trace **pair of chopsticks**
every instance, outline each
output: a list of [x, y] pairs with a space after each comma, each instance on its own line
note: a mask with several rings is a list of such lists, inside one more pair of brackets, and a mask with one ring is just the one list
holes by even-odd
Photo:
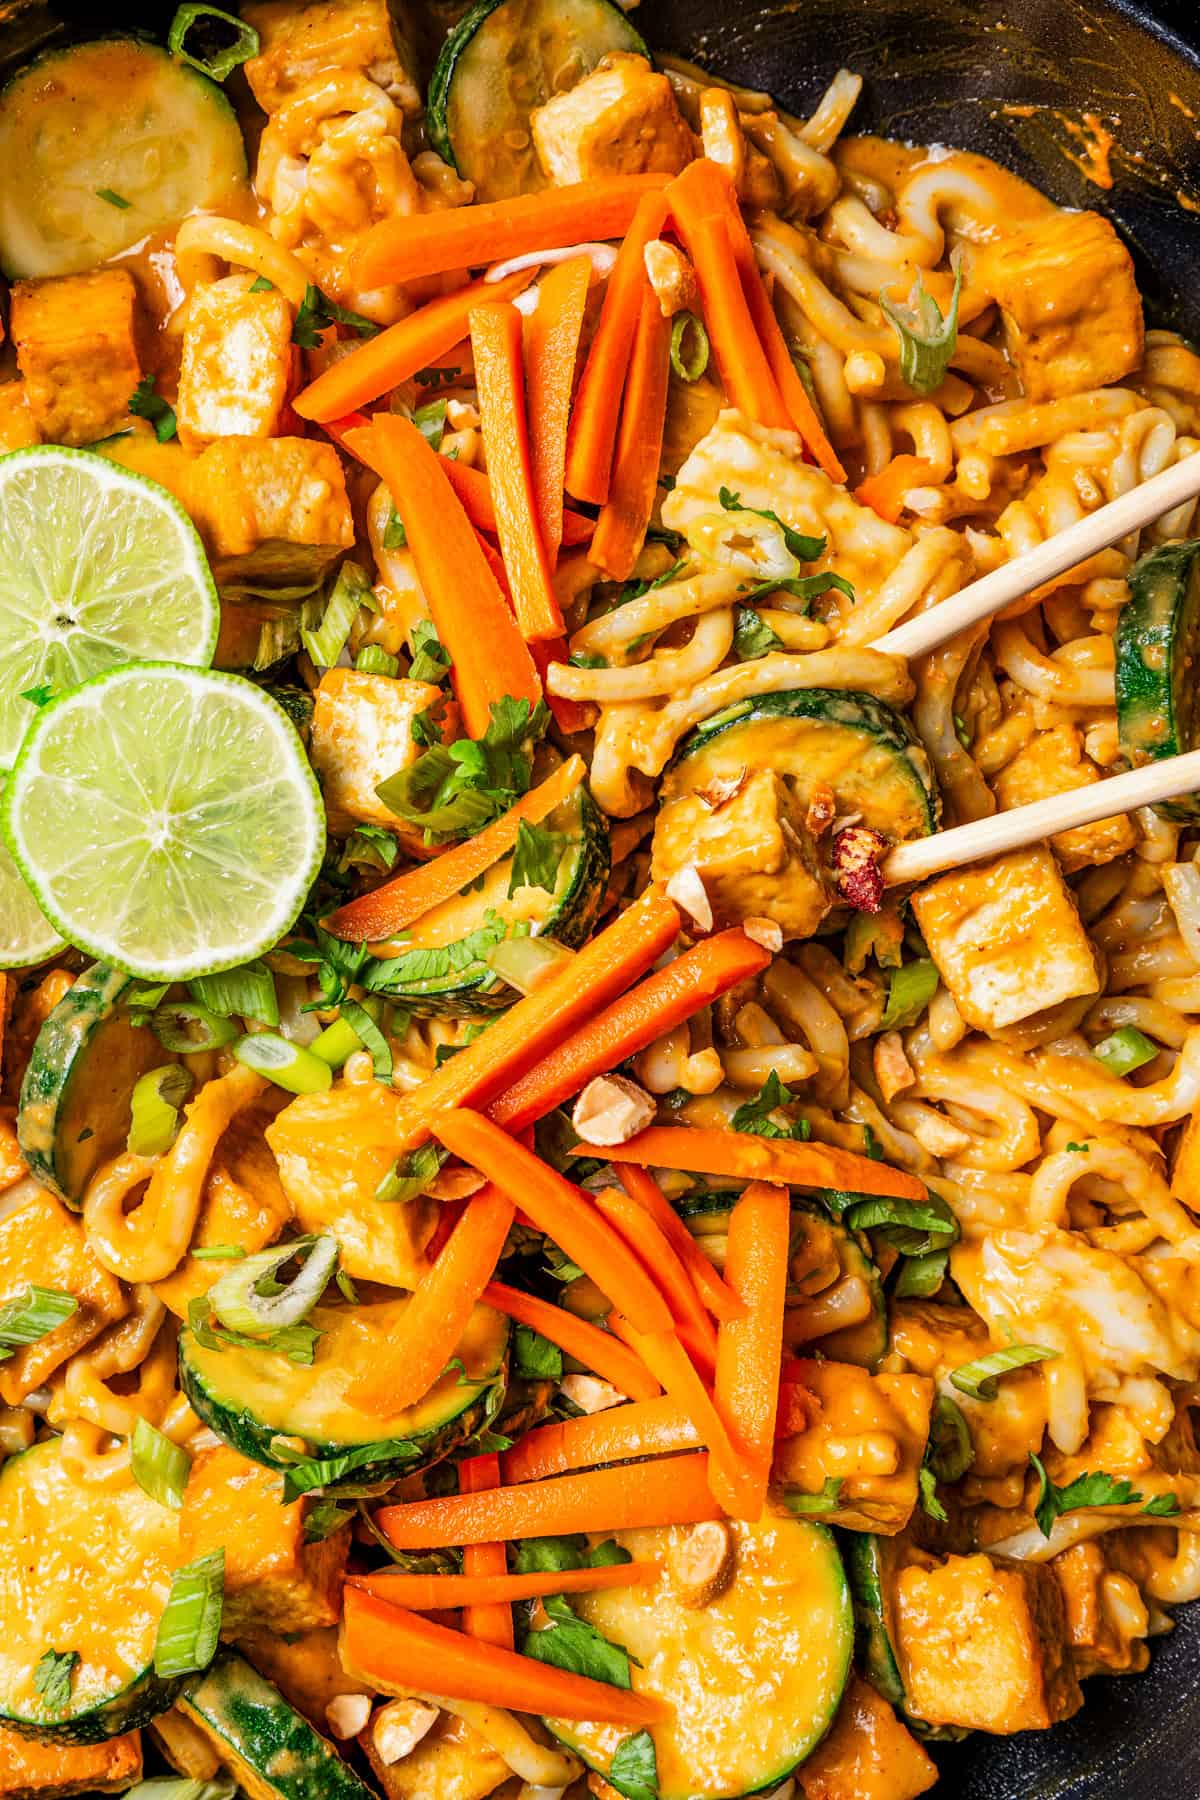
[[[936, 605], [886, 633], [872, 648], [912, 658], [933, 650], [963, 630], [1004, 610], [1007, 606], [1097, 553], [1200, 495], [1200, 452], [1196, 452]], [[1200, 750], [1195, 750], [896, 847], [881, 866], [885, 882], [891, 886], [919, 881], [950, 868], [1036, 843], [1057, 833], [1200, 790]]]

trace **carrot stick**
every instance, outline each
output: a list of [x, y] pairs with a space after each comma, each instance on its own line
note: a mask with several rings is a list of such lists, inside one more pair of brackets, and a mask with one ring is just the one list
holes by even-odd
[[[463, 1605], [462, 1628], [469, 1635], [509, 1650], [515, 1648], [511, 1602], [501, 1596], [495, 1599], [468, 1599], [461, 1596], [457, 1601], [450, 1599], [436, 1604]], [[468, 1546], [463, 1551], [463, 1580], [494, 1580], [507, 1578], [507, 1551], [504, 1543], [498, 1541]], [[501, 1484], [498, 1453], [488, 1453], [464, 1459], [459, 1465], [459, 1493], [476, 1493], [498, 1488]], [[401, 1602], [399, 1596], [392, 1595], [392, 1600]]]
[[668, 1396], [664, 1395], [606, 1409], [598, 1413], [550, 1423], [526, 1432], [510, 1449], [501, 1453], [501, 1468], [506, 1484], [537, 1481], [571, 1471], [701, 1447], [693, 1423], [678, 1402]]
[[537, 517], [524, 385], [522, 317], [515, 306], [480, 304], [471, 313], [470, 325], [483, 441], [502, 551], [518, 623], [526, 640], [562, 637], [565, 624], [552, 586], [550, 566]]
[[567, 438], [565, 487], [577, 498], [603, 505], [608, 496], [621, 400], [647, 282], [643, 257], [645, 245], [660, 234], [666, 215], [666, 202], [661, 190], [648, 192], [640, 201], [610, 275], [599, 320], [577, 388]]
[[392, 1605], [357, 1587], [344, 1591], [344, 1643], [347, 1662], [365, 1678], [393, 1691], [425, 1691], [433, 1678], [439, 1694], [455, 1699], [476, 1701], [517, 1711], [610, 1722], [636, 1729], [662, 1720], [666, 1710], [661, 1701], [579, 1675], [435, 1624], [418, 1614]]
[[468, 1496], [462, 1495], [384, 1507], [375, 1516], [380, 1529], [395, 1547], [407, 1550], [429, 1549], [469, 1543], [593, 1531], [604, 1532], [698, 1522], [721, 1516], [708, 1485], [708, 1454], [696, 1453], [574, 1474]]
[[439, 637], [452, 659], [451, 677], [468, 736], [481, 738], [490, 724], [490, 706], [506, 696], [527, 699], [532, 707], [541, 697], [541, 682], [511, 613], [482, 554], [475, 533], [445, 475], [443, 463], [414, 425], [397, 416], [379, 415], [368, 429], [347, 433], [347, 446], [383, 479], [404, 522], [419, 578]]
[[897, 521], [904, 506], [905, 496], [910, 488], [927, 483], [936, 472], [931, 463], [910, 453], [896, 456], [875, 474], [864, 479], [854, 491], [856, 499], [862, 504], [871, 508], [882, 518], [891, 524]]
[[432, 1267], [416, 1286], [391, 1339], [369, 1368], [350, 1383], [345, 1396], [349, 1403], [383, 1415], [415, 1404], [429, 1392], [453, 1357], [474, 1308], [496, 1268], [514, 1217], [514, 1205], [491, 1184], [472, 1196]]
[[627, 232], [642, 196], [666, 187], [668, 178], [658, 173], [607, 177], [472, 207], [385, 219], [371, 229], [353, 261], [355, 280], [366, 289], [398, 283], [566, 245], [622, 237]]
[[375, 941], [393, 936], [433, 907], [459, 893], [470, 882], [510, 852], [516, 842], [521, 820], [537, 825], [575, 792], [586, 772], [582, 759], [574, 755], [510, 808], [508, 812], [478, 834], [347, 904], [323, 922], [329, 934], [347, 941]]
[[774, 1444], [782, 1352], [781, 1330], [788, 1275], [790, 1204], [787, 1190], [756, 1181], [746, 1188], [730, 1214], [726, 1268], [727, 1279], [749, 1309], [747, 1317], [720, 1325], [715, 1398], [716, 1407], [743, 1446], [754, 1477], [759, 1513], [765, 1500]]
[[533, 469], [533, 484], [542, 539], [552, 569], [564, 536], [564, 495], [567, 435], [576, 366], [591, 276], [591, 259], [579, 256], [552, 267], [540, 281], [537, 307], [526, 323], [524, 338], [526, 390]]
[[[925, 1186], [912, 1176], [862, 1156], [820, 1144], [767, 1139], [723, 1129], [651, 1126], [624, 1145], [606, 1148], [605, 1155], [612, 1162], [708, 1173], [735, 1178], [920, 1200], [925, 1198]], [[591, 1154], [581, 1145], [579, 1153]]]
[[622, 1237], [660, 1288], [677, 1327], [682, 1324], [689, 1328], [711, 1373], [716, 1351], [716, 1332], [710, 1316], [701, 1302], [690, 1275], [678, 1257], [671, 1243], [647, 1210], [625, 1192], [609, 1188], [595, 1194], [595, 1204]]
[[702, 941], [601, 1011], [598, 1007], [575, 1029], [492, 1101], [488, 1115], [511, 1132], [520, 1130], [561, 1105], [595, 1076], [605, 1073], [670, 1031], [732, 987], [760, 972], [770, 962], [770, 953], [745, 935], [738, 927]]
[[[591, 703], [580, 703], [547, 692], [547, 703], [561, 731], [569, 736], [590, 728], [597, 721], [598, 709]], [[541, 640], [529, 645], [540, 678], [545, 686], [547, 670], [551, 662], [566, 662], [569, 652], [565, 637], [555, 640]], [[564, 518], [568, 520], [583, 516], [565, 513]], [[563, 541], [570, 541], [569, 536]]]
[[[497, 535], [498, 525], [491, 484], [486, 473], [456, 459], [445, 458], [445, 472], [472, 523], [479, 529]], [[562, 541], [570, 546], [590, 541], [595, 529], [595, 520], [573, 510], [564, 509], [562, 521]], [[359, 423], [367, 423], [367, 419], [359, 417]], [[536, 467], [536, 438], [534, 446]]]
[[[385, 1569], [369, 1575], [349, 1577], [349, 1584], [394, 1605], [425, 1613], [461, 1605], [466, 1608], [502, 1603], [507, 1608], [516, 1602], [561, 1593], [587, 1592], [653, 1584], [661, 1577], [661, 1565], [654, 1561], [633, 1561], [621, 1564], [510, 1575], [411, 1574], [400, 1569]], [[481, 1546], [468, 1546], [463, 1565], [471, 1551]]]
[[719, 1321], [744, 1316], [745, 1309], [707, 1257], [648, 1171], [629, 1163], [618, 1170], [619, 1179], [627, 1194], [646, 1210], [670, 1244], [675, 1254], [686, 1270], [709, 1312]]
[[653, 510], [661, 460], [670, 368], [671, 320], [664, 316], [656, 296], [646, 281], [643, 290], [614, 452], [608, 496], [597, 523], [589, 558], [616, 580], [627, 580], [640, 553]]
[[466, 1108], [439, 1115], [433, 1131], [445, 1146], [505, 1190], [539, 1230], [545, 1233], [644, 1331], [670, 1330], [671, 1316], [658, 1289], [615, 1230], [597, 1210], [590, 1197], [483, 1115]]
[[503, 1283], [492, 1281], [484, 1290], [485, 1302], [515, 1321], [536, 1331], [618, 1390], [636, 1400], [650, 1400], [660, 1395], [660, 1384], [624, 1344], [605, 1331], [560, 1307], [526, 1294]]
[[491, 286], [479, 282], [434, 299], [399, 322], [363, 342], [353, 352], [335, 362], [296, 397], [292, 404], [301, 417], [324, 424], [376, 400], [445, 354], [466, 336], [470, 311], [484, 301], [506, 302], [528, 285], [532, 272], [524, 269]]

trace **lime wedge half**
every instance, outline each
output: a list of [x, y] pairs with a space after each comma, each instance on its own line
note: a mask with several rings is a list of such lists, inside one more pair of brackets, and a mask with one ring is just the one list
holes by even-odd
[[20, 874], [6, 846], [0, 843], [0, 970], [26, 967], [46, 960], [65, 947], [64, 941], [53, 929], [40, 910], [28, 886]]
[[89, 452], [46, 446], [0, 455], [0, 768], [10, 767], [38, 707], [25, 693], [60, 695], [103, 670], [128, 661], [160, 659], [206, 668], [214, 655], [220, 619], [218, 598], [199, 535], [179, 502], [162, 486]]
[[162, 982], [229, 968], [270, 948], [294, 922], [323, 859], [326, 827], [319, 789], [293, 724], [270, 697], [240, 677], [173, 665], [138, 663], [111, 669], [42, 709], [27, 736], [3, 796], [3, 832], [10, 851], [48, 920], [71, 944], [140, 977]]

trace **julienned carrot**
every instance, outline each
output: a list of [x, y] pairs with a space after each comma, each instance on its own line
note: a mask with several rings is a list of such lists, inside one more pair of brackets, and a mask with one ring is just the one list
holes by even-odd
[[346, 1400], [383, 1416], [414, 1404], [430, 1390], [453, 1357], [475, 1305], [494, 1272], [513, 1221], [515, 1206], [490, 1184], [472, 1196], [435, 1262], [413, 1291], [392, 1337], [374, 1363], [349, 1385]]
[[472, 267], [558, 246], [624, 237], [644, 194], [665, 188], [668, 177], [657, 174], [638, 174], [602, 178], [472, 207], [386, 219], [371, 229], [353, 261], [356, 281], [366, 289]]
[[[547, 703], [561, 731], [569, 736], [590, 728], [594, 725], [598, 716], [598, 710], [592, 703], [581, 703], [547, 692]], [[541, 680], [546, 686], [546, 673], [551, 662], [567, 662], [569, 652], [565, 637], [555, 640], [545, 640], [532, 643], [530, 649]], [[578, 518], [583, 516], [566, 513], [564, 519]]]
[[[445, 472], [472, 523], [480, 530], [497, 535], [498, 523], [490, 482], [486, 473], [456, 459], [445, 458]], [[562, 521], [562, 542], [572, 546], [590, 541], [595, 529], [595, 520], [570, 509], [564, 509]]]
[[[613, 1335], [559, 1307], [498, 1282], [490, 1282], [484, 1290], [484, 1302], [520, 1324], [528, 1326], [633, 1400], [650, 1400], [660, 1395], [660, 1384], [633, 1353]], [[505, 1466], [505, 1480], [511, 1479]]]
[[661, 191], [647, 193], [638, 205], [610, 275], [599, 320], [577, 388], [568, 428], [565, 487], [577, 498], [603, 505], [608, 497], [621, 400], [643, 300], [648, 287], [643, 254], [646, 245], [660, 234], [666, 215], [666, 202]]
[[708, 1486], [708, 1454], [694, 1453], [568, 1475], [472, 1495], [420, 1501], [382, 1508], [375, 1517], [380, 1529], [394, 1546], [407, 1551], [490, 1541], [595, 1531], [607, 1533], [636, 1528], [695, 1523], [722, 1516]]
[[595, 1204], [623, 1238], [657, 1284], [666, 1300], [674, 1321], [687, 1326], [699, 1347], [710, 1376], [716, 1350], [716, 1332], [710, 1316], [703, 1306], [690, 1276], [665, 1235], [648, 1212], [624, 1191], [609, 1188], [595, 1193]]
[[691, 1419], [679, 1403], [668, 1395], [660, 1396], [537, 1427], [523, 1435], [510, 1449], [501, 1453], [501, 1470], [507, 1484], [534, 1481], [580, 1469], [703, 1447]]
[[524, 1574], [487, 1576], [446, 1574], [413, 1574], [397, 1569], [385, 1569], [369, 1575], [349, 1577], [350, 1584], [390, 1603], [418, 1612], [433, 1612], [444, 1608], [485, 1606], [500, 1603], [507, 1607], [516, 1602], [561, 1593], [590, 1592], [622, 1587], [651, 1585], [661, 1577], [661, 1565], [654, 1561], [633, 1561], [621, 1564]]
[[652, 1332], [671, 1329], [671, 1315], [656, 1285], [616, 1231], [598, 1211], [593, 1199], [482, 1114], [465, 1108], [440, 1115], [433, 1125], [434, 1133], [448, 1149], [506, 1191], [539, 1230], [551, 1238], [640, 1329]]
[[651, 887], [604, 928], [559, 971], [494, 1019], [487, 1031], [428, 1076], [418, 1089], [396, 1101], [395, 1128], [397, 1153], [411, 1150], [428, 1139], [437, 1116], [454, 1107], [488, 1103], [503, 1088], [518, 1080], [531, 1066], [642, 975], [673, 942], [679, 930], [680, 914], [659, 888]]
[[344, 1648], [347, 1661], [358, 1673], [390, 1691], [425, 1691], [434, 1677], [437, 1692], [450, 1699], [469, 1700], [520, 1711], [566, 1718], [602, 1720], [635, 1729], [659, 1722], [667, 1711], [662, 1701], [579, 1675], [435, 1624], [419, 1614], [402, 1609], [355, 1587], [345, 1590]]
[[745, 1308], [713, 1266], [648, 1171], [633, 1164], [626, 1164], [617, 1171], [621, 1184], [629, 1196], [642, 1206], [658, 1226], [691, 1278], [699, 1295], [714, 1318], [721, 1320], [744, 1316]]
[[663, 315], [657, 296], [645, 282], [626, 383], [607, 499], [598, 518], [588, 558], [614, 579], [627, 580], [642, 549], [654, 504], [660, 467], [670, 371], [671, 320]]
[[745, 1189], [730, 1214], [726, 1266], [727, 1278], [749, 1310], [746, 1318], [722, 1324], [719, 1332], [715, 1405], [745, 1451], [745, 1463], [753, 1473], [759, 1511], [764, 1503], [774, 1447], [782, 1352], [781, 1330], [788, 1278], [790, 1200], [786, 1189], [755, 1181]]
[[879, 472], [864, 479], [854, 491], [856, 500], [869, 507], [888, 523], [896, 523], [904, 506], [905, 497], [909, 489], [929, 482], [936, 473], [934, 466], [924, 459], [907, 453], [894, 456]]
[[820, 1144], [768, 1139], [721, 1129], [652, 1126], [625, 1144], [606, 1149], [605, 1154], [611, 1162], [708, 1173], [736, 1178], [918, 1200], [925, 1199], [925, 1186], [914, 1177], [862, 1156]]
[[586, 771], [582, 759], [573, 755], [485, 830], [425, 863], [416, 866], [339, 909], [323, 922], [328, 933], [349, 942], [376, 941], [396, 934], [433, 907], [459, 893], [470, 882], [510, 852], [517, 840], [520, 823], [539, 824], [577, 789]]
[[452, 660], [451, 677], [468, 737], [481, 738], [489, 726], [491, 705], [507, 696], [534, 704], [541, 698], [541, 681], [509, 608], [480, 549], [476, 535], [444, 472], [444, 463], [415, 426], [396, 415], [378, 415], [369, 428], [346, 433], [346, 446], [384, 480], [405, 526], [408, 541], [438, 635]]
[[[503, 1597], [469, 1600], [460, 1596], [458, 1600], [447, 1599], [437, 1605], [463, 1605], [462, 1628], [469, 1635], [510, 1650], [515, 1648], [511, 1602]], [[502, 1541], [468, 1546], [463, 1551], [463, 1578], [481, 1580], [504, 1579], [507, 1575], [507, 1550]], [[498, 1488], [501, 1484], [498, 1453], [489, 1452], [462, 1460], [458, 1472], [460, 1493], [476, 1493]], [[401, 1597], [392, 1595], [392, 1599], [402, 1605]]]
[[502, 1093], [487, 1108], [490, 1118], [514, 1132], [536, 1121], [581, 1090], [592, 1077], [607, 1072], [670, 1031], [738, 983], [757, 974], [770, 963], [770, 953], [735, 927], [702, 941], [603, 1009], [599, 1008]]
[[525, 269], [489, 286], [480, 282], [435, 299], [373, 337], [330, 366], [293, 400], [294, 409], [304, 418], [324, 424], [377, 399], [435, 361], [466, 336], [470, 310], [484, 301], [507, 301], [529, 284], [531, 272]]
[[524, 347], [527, 404], [532, 454], [534, 492], [542, 538], [552, 568], [564, 537], [564, 495], [567, 433], [577, 359], [591, 276], [591, 259], [583, 256], [565, 261], [548, 270], [539, 284], [537, 307], [525, 324]]

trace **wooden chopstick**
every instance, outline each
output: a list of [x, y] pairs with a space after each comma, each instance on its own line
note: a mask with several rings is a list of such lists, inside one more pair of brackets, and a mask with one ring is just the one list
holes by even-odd
[[966, 628], [1003, 610], [1008, 605], [1127, 535], [1151, 523], [1200, 494], [1200, 452], [1195, 452], [1043, 542], [974, 582], [927, 611], [904, 622], [875, 641], [874, 649], [913, 658], [932, 650]]

